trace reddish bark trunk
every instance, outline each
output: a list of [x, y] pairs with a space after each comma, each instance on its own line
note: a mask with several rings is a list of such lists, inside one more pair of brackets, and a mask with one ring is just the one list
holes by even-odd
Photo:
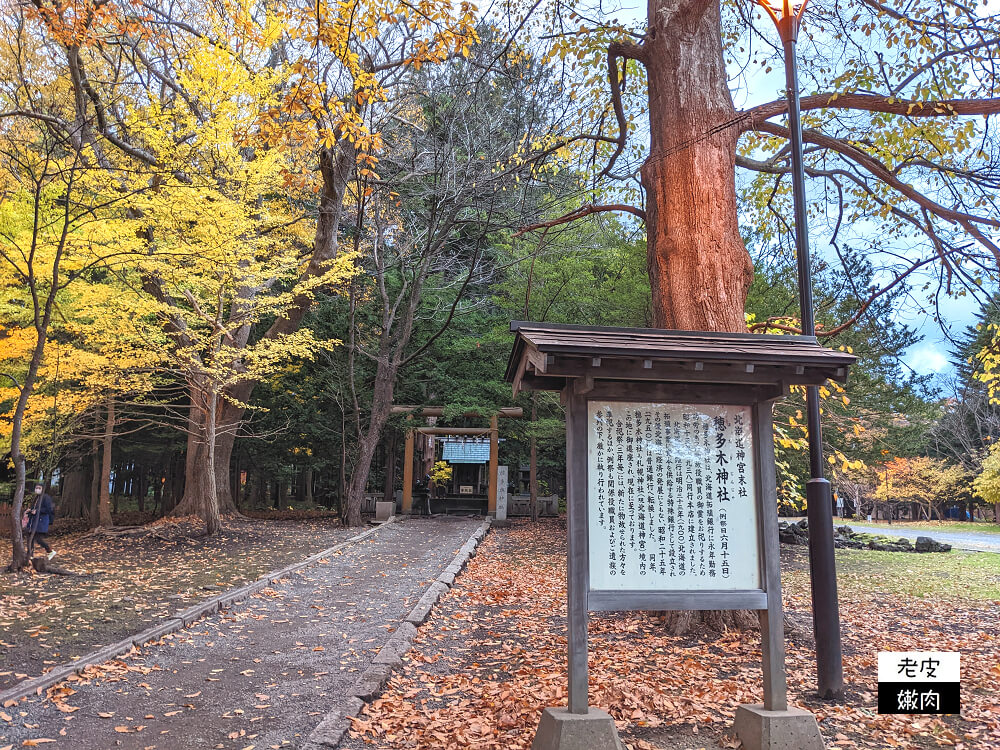
[[86, 518], [89, 514], [89, 497], [90, 473], [84, 461], [70, 469], [63, 480], [58, 503], [59, 515], [66, 518]]
[[745, 332], [744, 305], [754, 270], [739, 231], [735, 186], [735, 160], [738, 129], [734, 126], [706, 136], [714, 128], [732, 120], [735, 114], [723, 57], [719, 3], [706, 0], [649, 0], [648, 19], [650, 33], [643, 52], [647, 71], [651, 141], [649, 157], [642, 169], [642, 181], [647, 193], [647, 247], [655, 326], [666, 328], [728, 332]]
[[[754, 272], [739, 230], [735, 181], [735, 158], [739, 129], [724, 125], [734, 119], [735, 110], [730, 94], [722, 47], [720, 5], [717, 0], [648, 0], [648, 34], [641, 57], [647, 71], [651, 141], [649, 156], [642, 169], [642, 182], [646, 192], [647, 255], [655, 325], [663, 328], [725, 332], [746, 332], [745, 303]], [[666, 629], [674, 635], [703, 630], [748, 629], [757, 626], [752, 613], [732, 611], [664, 612]]]

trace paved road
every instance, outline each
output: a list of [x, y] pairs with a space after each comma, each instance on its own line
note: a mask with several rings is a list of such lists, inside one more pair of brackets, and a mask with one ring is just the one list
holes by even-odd
[[835, 519], [835, 526], [846, 525], [857, 532], [880, 534], [895, 538], [903, 537], [914, 541], [919, 536], [927, 536], [939, 542], [951, 544], [953, 548], [967, 550], [1000, 553], [1000, 535], [980, 532], [938, 531], [894, 526], [890, 527], [870, 526], [846, 520]]
[[350, 687], [432, 581], [447, 566], [480, 523], [480, 519], [411, 519], [383, 527], [374, 535], [292, 575], [251, 598], [204, 619], [138, 655], [107, 666], [105, 674], [90, 684], [70, 684], [77, 691], [65, 700], [62, 712], [51, 701], [32, 698], [3, 709], [8, 716], [0, 716], [0, 747], [42, 737], [57, 741], [40, 746], [53, 749], [92, 750], [115, 748], [147, 750], [279, 748], [299, 746], [329, 710], [339, 707]]

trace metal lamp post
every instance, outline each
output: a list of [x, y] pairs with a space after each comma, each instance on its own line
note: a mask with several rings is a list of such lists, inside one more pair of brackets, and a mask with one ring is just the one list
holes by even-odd
[[[835, 699], [843, 696], [843, 675], [841, 640], [833, 535], [832, 496], [830, 483], [824, 476], [822, 437], [818, 388], [810, 385], [807, 389], [807, 416], [810, 463], [810, 478], [807, 485], [811, 586], [817, 661], [818, 693], [822, 698]], [[802, 15], [808, 0], [756, 0], [775, 23], [784, 48], [792, 172], [801, 326], [804, 335], [813, 335], [815, 330], [806, 208], [801, 124], [795, 48]]]

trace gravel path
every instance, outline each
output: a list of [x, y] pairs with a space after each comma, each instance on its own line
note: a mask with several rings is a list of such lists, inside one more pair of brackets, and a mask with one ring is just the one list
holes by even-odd
[[[224, 519], [221, 531], [212, 537], [204, 537], [202, 522], [164, 520], [137, 536], [108, 536], [101, 533], [73, 532], [50, 537], [50, 544], [59, 552], [53, 563], [84, 576], [33, 575], [26, 572], [0, 577], [0, 690], [11, 688], [26, 676], [35, 677], [50, 668], [73, 660], [146, 629], [214, 595], [252, 582], [259, 576], [298, 561], [353, 537], [359, 530], [341, 527], [337, 519], [265, 520], [236, 517]], [[0, 560], [10, 560], [10, 541], [0, 537]], [[59, 532], [63, 524], [61, 518], [54, 528]]]
[[914, 540], [919, 536], [927, 536], [938, 542], [950, 544], [953, 548], [967, 550], [1000, 553], [1000, 535], [984, 532], [941, 531], [928, 529], [915, 529], [902, 526], [870, 526], [848, 520], [840, 522], [835, 518], [835, 525], [848, 525], [852, 529], [859, 532], [877, 534], [897, 538], [901, 537]]
[[337, 708], [359, 672], [364, 670], [391, 633], [479, 525], [481, 519], [435, 518], [406, 520], [389, 525], [370, 538], [338, 552], [327, 561], [312, 565], [228, 610], [213, 615], [130, 658], [104, 665], [89, 683], [62, 683], [76, 691], [57, 703], [35, 697], [3, 709], [7, 716], [0, 716], [0, 746], [41, 738], [56, 740], [41, 746], [79, 750], [113, 748], [160, 750], [179, 748], [246, 748], [298, 747], [329, 710]]

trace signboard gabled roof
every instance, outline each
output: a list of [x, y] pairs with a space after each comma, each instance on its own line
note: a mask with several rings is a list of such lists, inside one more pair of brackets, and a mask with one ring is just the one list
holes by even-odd
[[845, 382], [848, 367], [857, 360], [853, 355], [824, 347], [812, 336], [725, 333], [629, 328], [596, 327], [515, 321], [510, 324], [517, 337], [506, 370], [506, 381], [514, 383], [516, 389], [562, 389], [568, 379], [584, 377], [612, 380], [653, 380], [683, 382], [763, 384], [820, 384], [829, 379]]

